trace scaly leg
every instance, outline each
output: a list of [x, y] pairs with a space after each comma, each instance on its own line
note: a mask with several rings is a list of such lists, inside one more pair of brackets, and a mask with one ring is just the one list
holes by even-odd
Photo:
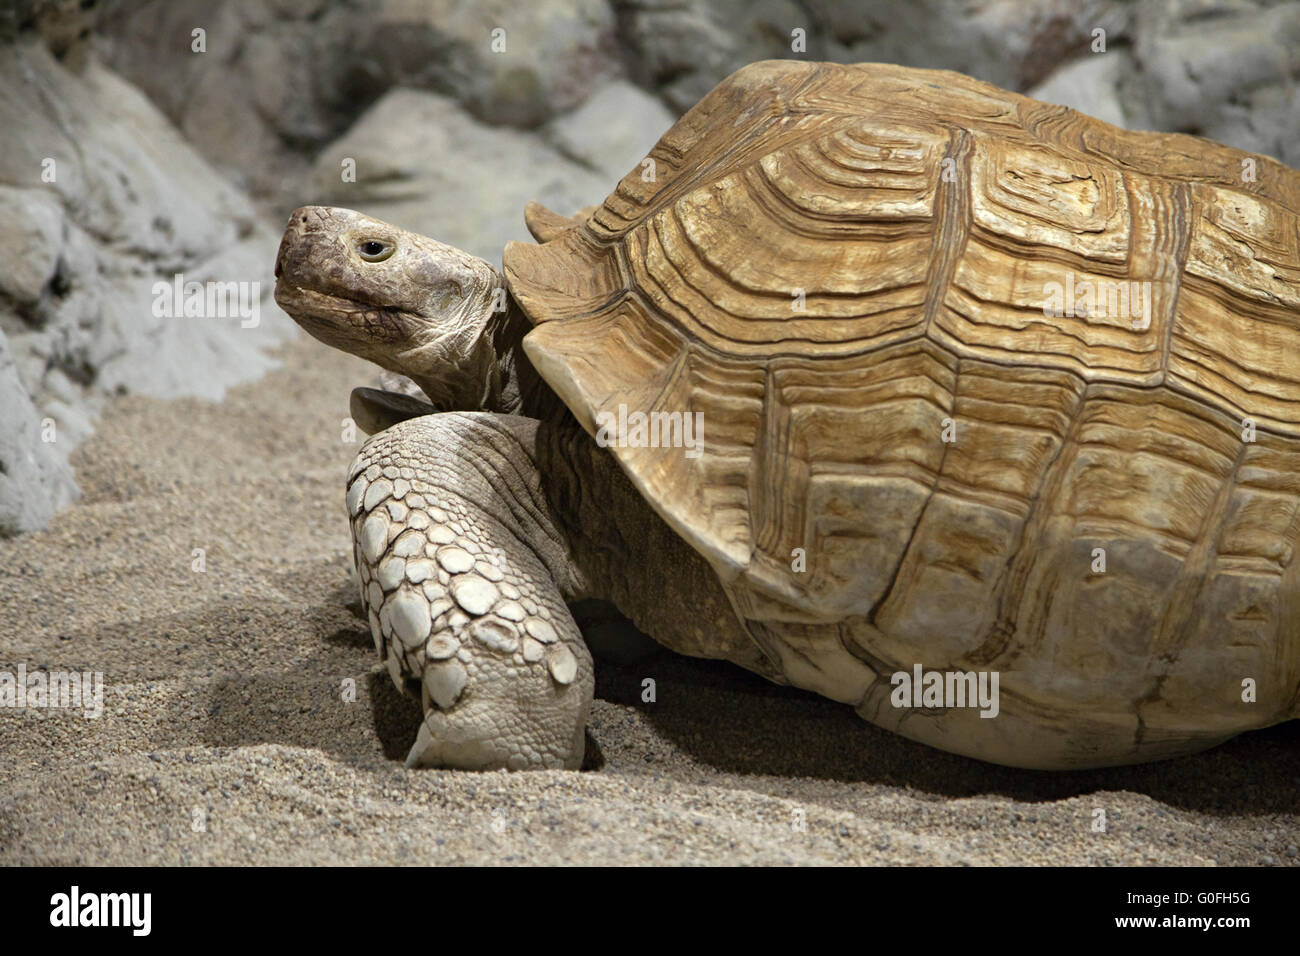
[[346, 498], [363, 598], [375, 644], [400, 690], [412, 691], [418, 682], [425, 717], [406, 765], [472, 768], [578, 768], [584, 756], [584, 730], [593, 692], [592, 659], [565, 602], [584, 589], [549, 510], [534, 458], [537, 421], [506, 415], [458, 412], [424, 416], [401, 422], [368, 440], [351, 467]]

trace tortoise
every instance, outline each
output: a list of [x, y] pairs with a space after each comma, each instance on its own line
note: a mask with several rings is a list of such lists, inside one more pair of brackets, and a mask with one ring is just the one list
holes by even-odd
[[536, 242], [506, 245], [503, 268], [350, 210], [306, 206], [292, 215], [278, 254], [276, 299], [311, 335], [411, 378], [428, 400], [364, 389], [353, 392], [353, 416], [372, 433], [349, 470], [345, 494], [363, 603], [375, 643], [398, 686], [420, 695], [425, 715], [407, 765], [512, 769], [580, 766], [594, 664], [568, 606], [588, 596], [609, 600], [656, 641], [682, 654], [719, 659], [850, 705], [866, 720], [930, 746], [999, 764], [1042, 769], [1084, 768], [1176, 757], [1297, 716], [1300, 662], [1300, 174], [1272, 160], [1189, 136], [1129, 131], [956, 74], [886, 65], [763, 61], [740, 68], [682, 117], [601, 205], [568, 218], [531, 203], [524, 216]]

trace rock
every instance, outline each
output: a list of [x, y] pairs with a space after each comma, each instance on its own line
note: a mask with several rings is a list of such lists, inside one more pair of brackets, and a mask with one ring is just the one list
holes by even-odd
[[[751, 61], [768, 58], [897, 63], [910, 66], [956, 70], [1019, 91], [1045, 79], [1064, 59], [1087, 52], [1093, 29], [1100, 27], [1117, 36], [1128, 20], [1127, 6], [1117, 0], [915, 0], [807, 0], [804, 5], [785, 0], [614, 0], [636, 80], [659, 89], [671, 107], [684, 112], [726, 75]], [[796, 49], [795, 30], [802, 30], [803, 50]]]
[[1129, 68], [1127, 52], [1121, 49], [1111, 49], [1106, 52], [1086, 56], [1065, 65], [1044, 82], [1028, 91], [1027, 95], [1044, 101], [1069, 107], [1117, 126], [1124, 127], [1128, 125], [1118, 91], [1123, 74]]
[[63, 214], [57, 198], [47, 191], [0, 186], [0, 222], [5, 226], [0, 232], [0, 261], [6, 265], [0, 272], [0, 291], [20, 305], [30, 305], [38, 300], [42, 291], [55, 274], [63, 248]]
[[99, 11], [95, 9], [96, 0], [9, 0], [0, 7], [0, 42], [12, 42], [25, 30], [37, 32], [48, 47], [58, 56], [64, 56], [76, 47], [84, 45], [98, 18]]
[[1196, 133], [1244, 149], [1270, 155], [1290, 165], [1300, 165], [1300, 142], [1294, 132], [1300, 128], [1300, 97], [1294, 92], [1300, 73], [1300, 2], [1274, 4], [1249, 0], [1161, 0], [1140, 5], [1135, 16], [1134, 61], [1138, 70], [1127, 92], [1142, 127]]
[[[266, 3], [262, 0], [153, 0], [126, 5], [123, 13], [102, 23], [107, 62], [145, 90], [193, 143], [230, 178], [258, 195], [278, 197], [292, 193], [305, 171], [305, 159], [340, 134], [386, 91], [399, 85], [449, 95], [485, 123], [533, 127], [580, 104], [591, 91], [619, 72], [613, 13], [603, 0], [556, 0], [519, 4], [509, 0], [359, 0], [353, 3]], [[192, 30], [204, 28], [206, 52], [193, 52]], [[493, 51], [495, 29], [504, 30], [504, 51]]]
[[531, 128], [582, 103], [591, 92], [619, 72], [613, 12], [604, 0], [536, 0], [526, 4], [511, 0], [436, 0], [416, 4], [405, 0], [378, 0], [377, 9], [367, 16], [368, 32], [357, 53], [371, 61], [383, 85], [419, 88], [450, 95], [484, 123]]
[[[266, 3], [262, 0], [146, 0], [112, 7], [114, 15], [97, 17], [110, 63], [146, 91], [216, 166], [257, 195], [277, 199], [286, 211], [299, 202], [308, 159], [354, 124], [361, 114], [395, 86], [449, 96], [483, 124], [532, 128], [549, 122], [548, 138], [557, 148], [610, 176], [623, 114], [606, 106], [597, 113], [611, 145], [598, 163], [567, 147], [600, 140], [566, 128], [566, 118], [591, 95], [641, 111], [624, 84], [614, 84], [625, 63], [640, 84], [682, 113], [729, 73], [750, 61], [771, 57], [885, 62], [957, 70], [1014, 90], [1043, 89], [1061, 102], [1097, 103], [1109, 120], [1122, 115], [1134, 126], [1188, 130], [1288, 158], [1299, 101], [1287, 86], [1295, 79], [1297, 4], [1246, 0], [1149, 0], [1140, 5], [1108, 0], [759, 0], [552, 0], [523, 5], [503, 0], [369, 0]], [[76, 46], [94, 15], [75, 4], [24, 0], [19, 17], [37, 23], [53, 44]], [[1090, 51], [1098, 28], [1105, 32], [1107, 59], [1097, 62]], [[191, 31], [206, 30], [206, 53], [192, 51]], [[1078, 64], [1080, 70], [1049, 86], [1049, 76]], [[1123, 107], [1116, 113], [1108, 87], [1118, 88]], [[1136, 78], [1130, 78], [1130, 47], [1138, 52]]]
[[[659, 99], [626, 81], [616, 81], [596, 92], [579, 108], [551, 122], [544, 136], [560, 153], [589, 167], [608, 180], [610, 189], [642, 160], [677, 118]], [[571, 210], [558, 210], [567, 214]]]
[[[679, 114], [690, 108], [724, 77], [750, 61], [771, 58], [826, 58], [823, 36], [800, 6], [790, 0], [613, 0], [619, 16], [621, 38], [628, 45], [636, 80], [657, 90]], [[808, 30], [807, 54], [793, 53], [791, 31], [796, 27]]]
[[42, 420], [18, 374], [4, 334], [0, 332], [0, 409], [5, 410], [0, 425], [0, 535], [8, 536], [40, 529], [48, 524], [56, 510], [74, 501], [79, 493], [65, 455], [59, 452], [58, 431], [55, 425], [51, 442], [42, 440], [42, 431], [51, 424]]
[[[11, 532], [39, 527], [59, 505], [72, 498], [65, 459], [87, 431], [105, 396], [127, 391], [167, 398], [190, 394], [219, 400], [228, 386], [254, 378], [273, 365], [264, 350], [294, 334], [292, 323], [270, 301], [276, 234], [263, 223], [246, 198], [221, 179], [142, 94], [91, 58], [77, 69], [57, 60], [40, 41], [25, 35], [21, 42], [0, 46], [0, 182], [0, 329], [6, 337], [5, 408], [0, 433], [6, 463], [18, 462], [6, 481], [32, 486], [32, 475], [47, 475], [49, 507], [36, 503], [15, 519], [12, 493], [0, 524]], [[228, 282], [243, 295], [244, 315], [169, 315], [155, 286], [171, 286], [177, 273], [190, 282]], [[59, 440], [46, 445], [31, 423], [52, 417]], [[27, 401], [8, 400], [21, 389]]]
[[1129, 18], [1128, 6], [1118, 0], [922, 0], [904, 5], [878, 0], [808, 0], [811, 8], [827, 25], [831, 58], [845, 62], [893, 62], [909, 66], [955, 70], [1009, 89], [1023, 91], [1043, 81], [1066, 60], [1089, 55], [1094, 30], [1103, 29], [1109, 44], [1121, 38]]
[[[355, 126], [321, 153], [298, 202], [347, 206], [427, 235], [498, 264], [506, 240], [532, 241], [523, 224], [522, 210], [531, 198], [565, 214], [604, 200], [616, 182], [568, 158], [530, 133], [482, 124], [447, 96], [398, 88], [390, 92], [356, 122]], [[355, 161], [356, 182], [343, 182], [343, 161]]]
[[[381, 90], [356, 85], [345, 52], [368, 12], [363, 8], [343, 9], [319, 0], [298, 4], [266, 3], [261, 0], [148, 0], [121, 6], [101, 24], [105, 62], [146, 93], [196, 147], [233, 182], [260, 195], [276, 195], [300, 180], [307, 164], [303, 151], [317, 148], [344, 129], [355, 115], [378, 96]], [[196, 51], [193, 30], [203, 29], [203, 52]]]

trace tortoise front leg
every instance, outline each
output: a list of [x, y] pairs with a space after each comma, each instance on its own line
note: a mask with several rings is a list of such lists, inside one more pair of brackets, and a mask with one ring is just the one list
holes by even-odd
[[535, 463], [536, 420], [503, 415], [457, 412], [410, 418], [369, 439], [350, 469], [346, 499], [355, 544], [354, 553], [373, 638], [400, 690], [412, 692], [418, 682], [425, 717], [406, 765], [473, 769], [578, 768], [583, 760], [585, 725], [593, 693], [592, 659], [564, 600], [583, 590], [549, 510]]

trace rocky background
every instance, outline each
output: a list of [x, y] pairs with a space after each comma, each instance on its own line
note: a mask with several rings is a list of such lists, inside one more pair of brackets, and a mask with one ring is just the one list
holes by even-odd
[[[1300, 2], [1256, 0], [757, 0], [109, 0], [9, 0], [0, 11], [0, 535], [41, 528], [79, 492], [67, 459], [108, 397], [123, 393], [211, 399], [274, 366], [274, 348], [296, 332], [270, 300], [274, 248], [288, 211], [309, 201], [349, 205], [497, 261], [506, 239], [526, 239], [520, 212], [529, 198], [566, 213], [599, 201], [679, 115], [731, 71], [752, 60], [775, 57], [891, 62], [959, 71], [1126, 126], [1196, 133], [1300, 167]], [[153, 285], [180, 272], [189, 280], [260, 282], [261, 321], [155, 317]]]

